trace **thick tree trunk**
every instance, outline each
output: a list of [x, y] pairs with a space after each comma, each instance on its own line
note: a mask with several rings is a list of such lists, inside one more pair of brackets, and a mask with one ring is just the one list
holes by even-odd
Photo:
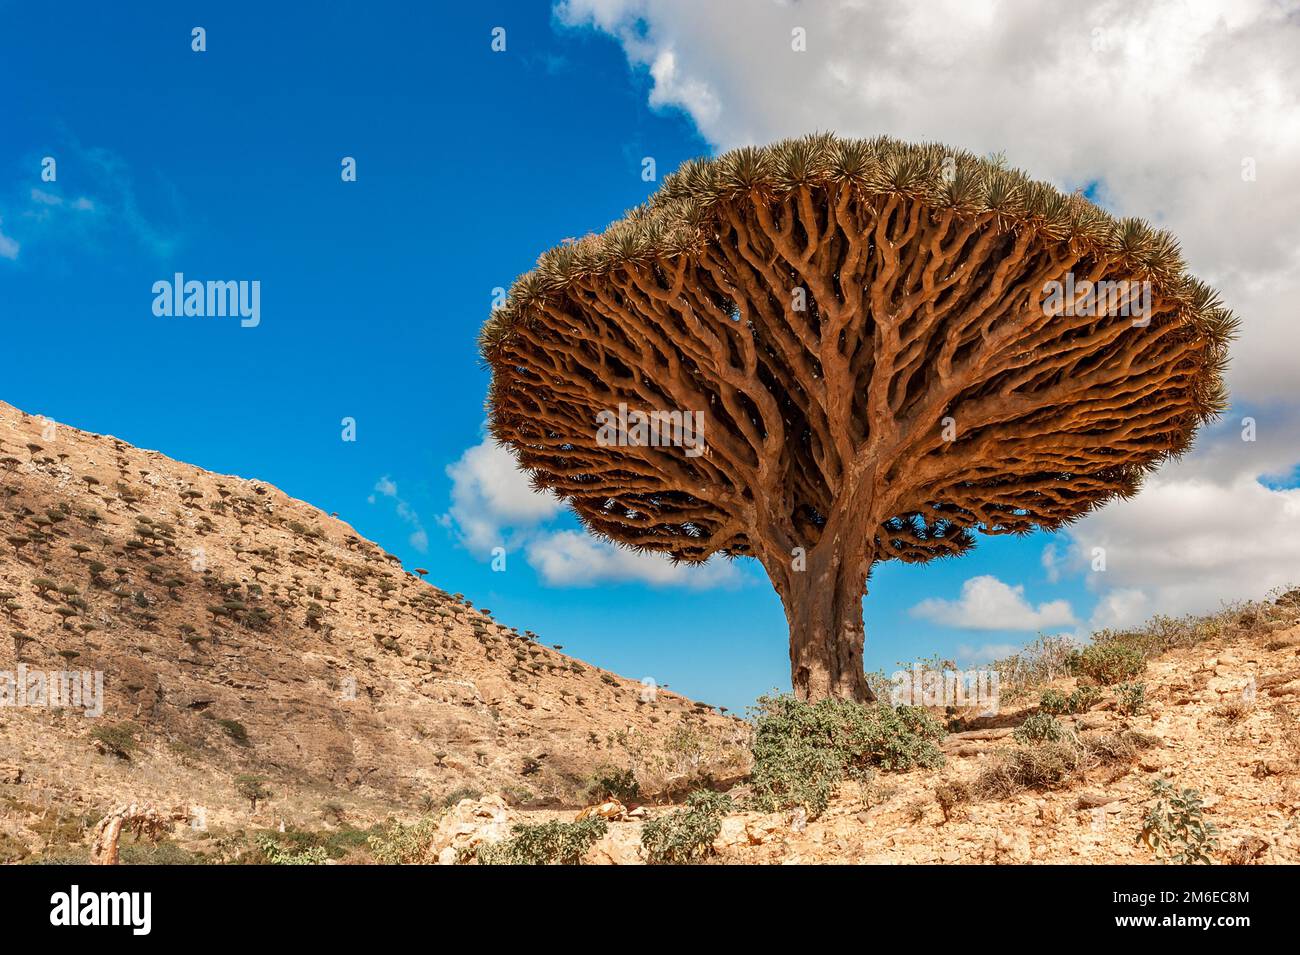
[[866, 574], [860, 562], [834, 554], [818, 555], [814, 551], [806, 570], [789, 572], [777, 585], [786, 612], [790, 635], [791, 679], [797, 698], [813, 701], [829, 697], [864, 702], [874, 701], [874, 697], [866, 682], [863, 667], [864, 626], [862, 605]]

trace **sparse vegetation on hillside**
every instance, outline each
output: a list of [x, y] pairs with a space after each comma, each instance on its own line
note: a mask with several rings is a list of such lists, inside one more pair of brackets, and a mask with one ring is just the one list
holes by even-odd
[[576, 865], [596, 841], [607, 833], [607, 824], [603, 819], [593, 817], [570, 823], [555, 820], [537, 825], [515, 825], [511, 837], [498, 843], [485, 843], [478, 848], [476, 858], [480, 865]]
[[690, 794], [686, 807], [647, 822], [642, 830], [641, 841], [648, 864], [684, 864], [698, 861], [713, 852], [713, 843], [720, 832], [724, 816], [735, 807], [732, 799], [725, 794], [704, 790]]
[[1141, 831], [1138, 838], [1156, 853], [1177, 864], [1211, 863], [1211, 854], [1218, 848], [1218, 831], [1216, 826], [1203, 818], [1202, 796], [1193, 789], [1177, 789], [1164, 779], [1151, 782], [1151, 792], [1155, 799], [1144, 818]]
[[937, 744], [945, 735], [941, 724], [923, 708], [904, 706], [895, 708], [883, 703], [866, 704], [830, 699], [810, 703], [788, 695], [761, 697], [756, 705], [753, 750], [752, 799], [755, 805], [768, 811], [802, 805], [812, 817], [822, 813], [836, 784], [846, 777], [855, 777], [875, 767], [887, 772], [942, 765], [943, 758]]

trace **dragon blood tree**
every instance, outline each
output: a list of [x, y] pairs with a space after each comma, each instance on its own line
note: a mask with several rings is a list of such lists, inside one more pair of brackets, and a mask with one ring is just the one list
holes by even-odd
[[[793, 688], [801, 698], [872, 699], [863, 674], [863, 594], [873, 564], [889, 560], [917, 562], [964, 553], [975, 533], [1014, 534], [1057, 529], [1114, 497], [1133, 495], [1144, 473], [1188, 447], [1197, 426], [1226, 406], [1222, 374], [1235, 321], [1211, 289], [1186, 273], [1175, 238], [1134, 219], [1116, 220], [1086, 200], [962, 151], [885, 139], [855, 140], [820, 134], [686, 163], [649, 200], [603, 231], [545, 252], [482, 329], [481, 352], [494, 373], [488, 401], [492, 436], [513, 449], [537, 485], [567, 498], [588, 529], [625, 546], [695, 563], [716, 554], [757, 558], [780, 596], [788, 619]], [[643, 415], [702, 414], [704, 452], [649, 439]], [[600, 432], [616, 417], [618, 441]]]

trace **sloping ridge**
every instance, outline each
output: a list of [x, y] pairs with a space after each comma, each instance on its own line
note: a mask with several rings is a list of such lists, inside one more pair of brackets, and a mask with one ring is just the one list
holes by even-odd
[[[461, 788], [513, 793], [519, 800], [571, 804], [593, 768], [610, 759], [614, 739], [661, 747], [674, 734], [717, 740], [740, 733], [739, 722], [668, 691], [645, 695], [641, 684], [582, 663], [403, 570], [398, 560], [338, 520], [261, 482], [213, 474], [115, 439], [49, 423], [0, 402], [0, 625], [0, 671], [103, 671], [104, 714], [88, 719], [84, 707], [0, 707], [0, 784], [22, 778], [22, 804], [80, 807], [87, 812], [124, 800], [191, 805], [236, 820], [248, 807], [233, 783], [244, 772], [265, 776], [280, 814], [311, 814], [325, 800], [343, 799], [350, 811], [375, 816], [436, 801]], [[107, 728], [129, 739], [126, 758], [95, 741]]]

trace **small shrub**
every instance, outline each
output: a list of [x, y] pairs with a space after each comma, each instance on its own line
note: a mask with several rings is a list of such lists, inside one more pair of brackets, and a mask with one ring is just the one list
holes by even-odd
[[272, 794], [266, 786], [262, 778], [253, 774], [241, 774], [235, 778], [236, 791], [242, 796], [250, 801], [250, 811], [256, 811], [258, 801], [269, 799]]
[[1218, 832], [1214, 824], [1203, 820], [1202, 796], [1193, 789], [1176, 790], [1165, 780], [1157, 780], [1151, 783], [1151, 791], [1157, 802], [1147, 811], [1137, 841], [1144, 843], [1157, 854], [1177, 864], [1208, 864], [1212, 861], [1210, 854], [1218, 848]]
[[486, 843], [479, 846], [476, 855], [480, 865], [576, 865], [596, 841], [606, 834], [607, 824], [603, 819], [593, 817], [568, 824], [557, 820], [537, 825], [514, 825], [510, 838], [498, 843]]
[[899, 771], [919, 767], [937, 767], [944, 761], [937, 744], [945, 734], [942, 725], [922, 708], [826, 699], [811, 703], [786, 695], [760, 697], [758, 703], [753, 747], [754, 765], [751, 781], [753, 804], [762, 811], [775, 811], [803, 805], [811, 818], [825, 810], [835, 784], [846, 777], [855, 778], [874, 767], [887, 771]]
[[975, 782], [974, 791], [983, 797], [1002, 798], [1014, 795], [1026, 789], [1056, 789], [1085, 764], [1085, 754], [1073, 740], [1014, 747], [1001, 753], [996, 761], [980, 773]]
[[1130, 761], [1142, 750], [1155, 745], [1158, 741], [1152, 737], [1132, 731], [1103, 733], [1067, 734], [1058, 741], [1046, 741], [1028, 745], [1021, 745], [999, 752], [994, 762], [982, 771], [971, 786], [971, 794], [986, 798], [1002, 798], [1015, 795], [1027, 789], [1042, 790], [1059, 788], [1081, 772], [1094, 767], [1113, 765]]
[[134, 736], [139, 728], [131, 723], [121, 723], [110, 726], [95, 727], [90, 736], [104, 751], [124, 760], [130, 760], [139, 747]]
[[257, 842], [258, 847], [269, 863], [276, 865], [324, 865], [328, 859], [328, 855], [325, 849], [319, 846], [314, 846], [298, 851], [294, 851], [283, 848], [270, 836], [263, 835], [258, 837]]
[[387, 865], [415, 864], [429, 861], [428, 852], [438, 822], [437, 818], [426, 818], [410, 826], [393, 820], [388, 828], [368, 837], [367, 842], [377, 862]]
[[246, 727], [241, 723], [235, 720], [229, 719], [218, 719], [217, 722], [231, 739], [242, 745], [246, 745], [249, 739]]
[[462, 786], [455, 789], [445, 795], [442, 800], [443, 807], [448, 808], [454, 807], [460, 802], [466, 799], [476, 800], [482, 797], [482, 791], [469, 787]]
[[1117, 685], [1117, 710], [1124, 715], [1136, 715], [1145, 711], [1146, 707], [1145, 693], [1146, 689], [1146, 684], [1142, 682], [1127, 682]]
[[588, 798], [597, 801], [601, 801], [612, 798], [626, 804], [640, 800], [640, 787], [632, 768], [620, 769], [610, 766], [604, 766], [597, 770], [586, 790]]
[[1077, 687], [1067, 699], [1068, 712], [1073, 714], [1085, 712], [1100, 701], [1102, 694], [1099, 688], [1093, 685], [1085, 684]]
[[956, 815], [960, 807], [969, 800], [972, 794], [970, 784], [960, 780], [949, 780], [939, 784], [935, 790], [935, 797], [943, 813], [945, 823], [951, 821]]
[[1055, 717], [1046, 713], [1036, 713], [1027, 717], [1013, 733], [1013, 739], [1021, 743], [1058, 742], [1066, 735], [1066, 731]]
[[1232, 699], [1215, 708], [1214, 712], [1226, 725], [1233, 726], [1243, 721], [1251, 714], [1252, 706], [1241, 699]]
[[1049, 715], [1062, 715], [1069, 712], [1069, 700], [1063, 693], [1054, 689], [1047, 689], [1042, 692], [1039, 703], [1039, 711]]
[[904, 812], [909, 823], [914, 825], [920, 823], [924, 820], [928, 806], [927, 801], [921, 797], [916, 797], [908, 801], [904, 808]]
[[1090, 645], [1079, 654], [1077, 665], [1079, 672], [1105, 686], [1110, 686], [1135, 678], [1145, 670], [1145, 661], [1142, 653], [1137, 647], [1115, 640]]
[[712, 844], [720, 832], [723, 817], [735, 806], [728, 795], [707, 790], [701, 790], [689, 795], [685, 809], [676, 810], [664, 816], [648, 821], [643, 828], [641, 842], [649, 864], [686, 864], [697, 861], [714, 852]]

